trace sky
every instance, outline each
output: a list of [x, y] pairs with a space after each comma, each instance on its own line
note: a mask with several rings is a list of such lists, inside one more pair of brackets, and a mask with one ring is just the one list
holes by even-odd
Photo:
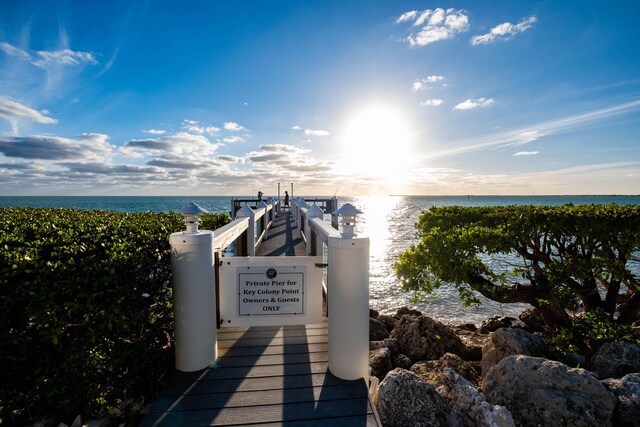
[[405, 194], [438, 195], [640, 194], [640, 2], [633, 0], [514, 1], [510, 0], [442, 1], [353, 0], [281, 1], [88, 1], [0, 0], [0, 195], [253, 195], [260, 191], [270, 196], [294, 183], [297, 194], [325, 196]]

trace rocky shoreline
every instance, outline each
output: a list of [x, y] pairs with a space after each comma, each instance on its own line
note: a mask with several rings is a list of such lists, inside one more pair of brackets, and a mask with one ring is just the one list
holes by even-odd
[[635, 426], [640, 425], [640, 346], [630, 343], [606, 343], [589, 358], [575, 354], [562, 362], [551, 359], [551, 352], [538, 334], [542, 325], [534, 312], [527, 311], [518, 318], [494, 317], [477, 326], [472, 324], [448, 326], [407, 307], [402, 307], [393, 316], [383, 315], [370, 309], [370, 347], [369, 358], [372, 396], [384, 427], [409, 426], [473, 427], [478, 426]]

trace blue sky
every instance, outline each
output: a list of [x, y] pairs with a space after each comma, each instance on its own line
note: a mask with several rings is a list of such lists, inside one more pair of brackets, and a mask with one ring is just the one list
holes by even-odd
[[312, 195], [424, 194], [640, 194], [640, 3], [633, 1], [275, 1], [186, 1], [178, 2], [0, 1], [0, 195], [227, 195], [276, 194], [277, 183], [295, 182], [298, 193]]

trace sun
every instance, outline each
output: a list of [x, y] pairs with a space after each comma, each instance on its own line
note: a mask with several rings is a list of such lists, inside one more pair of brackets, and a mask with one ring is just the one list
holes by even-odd
[[350, 172], [385, 181], [392, 181], [398, 179], [401, 172], [410, 161], [411, 150], [409, 132], [405, 119], [399, 111], [391, 107], [376, 105], [361, 110], [355, 114], [348, 122], [343, 135], [341, 155], [344, 163]]

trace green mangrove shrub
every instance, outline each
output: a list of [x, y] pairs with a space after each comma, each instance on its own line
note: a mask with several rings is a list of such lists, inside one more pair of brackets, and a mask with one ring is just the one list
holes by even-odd
[[432, 292], [444, 283], [455, 284], [465, 304], [479, 304], [476, 292], [492, 300], [504, 303], [527, 303], [539, 309], [550, 329], [570, 328], [575, 318], [572, 313], [604, 312], [611, 323], [629, 325], [638, 320], [640, 312], [640, 206], [597, 205], [559, 206], [434, 207], [422, 213], [416, 225], [420, 235], [420, 241], [401, 254], [394, 267], [404, 289], [420, 297]]
[[[181, 215], [173, 213], [124, 213], [62, 209], [22, 209], [0, 208], [0, 375], [0, 423], [27, 424], [43, 419], [69, 422], [80, 414], [85, 419], [98, 416], [128, 398], [154, 398], [163, 377], [173, 366], [171, 284], [169, 233], [185, 229]], [[230, 221], [227, 214], [208, 214], [203, 216], [201, 229], [215, 229]]]

